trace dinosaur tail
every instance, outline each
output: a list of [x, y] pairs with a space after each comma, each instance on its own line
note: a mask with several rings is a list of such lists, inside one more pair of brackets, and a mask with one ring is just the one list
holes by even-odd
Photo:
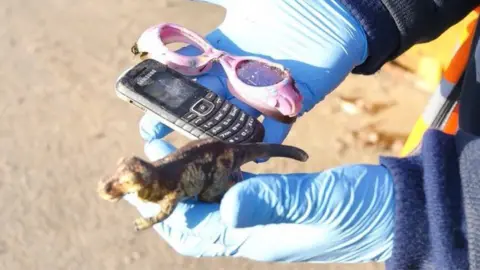
[[248, 143], [242, 145], [242, 151], [243, 159], [242, 157], [243, 163], [245, 163], [259, 159], [263, 159], [273, 157], [281, 157], [293, 159], [304, 162], [308, 160], [309, 156], [305, 151], [297, 147], [286, 145], [279, 144], [259, 143]]

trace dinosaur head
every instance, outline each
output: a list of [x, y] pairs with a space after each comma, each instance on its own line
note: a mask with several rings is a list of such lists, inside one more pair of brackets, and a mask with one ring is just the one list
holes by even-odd
[[114, 202], [120, 200], [125, 195], [131, 193], [135, 193], [141, 190], [151, 182], [152, 173], [154, 172], [153, 167], [151, 164], [137, 157], [131, 157], [129, 158], [123, 158], [118, 161], [116, 170], [114, 174], [99, 181], [97, 189], [98, 194], [102, 199]]

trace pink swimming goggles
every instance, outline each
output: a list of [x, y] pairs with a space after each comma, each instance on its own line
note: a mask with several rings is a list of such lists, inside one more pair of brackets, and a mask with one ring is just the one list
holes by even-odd
[[[170, 23], [166, 23], [150, 27], [143, 33], [132, 48], [133, 54], [154, 59], [187, 76], [200, 75], [210, 70], [214, 62], [218, 61], [224, 69], [228, 78], [228, 87], [233, 96], [261, 112], [282, 122], [290, 122], [294, 121], [302, 106], [303, 99], [300, 93], [295, 87], [295, 83], [288, 70], [281, 65], [258, 57], [238, 57], [216, 49], [198, 34], [181, 26]], [[192, 45], [203, 51], [199, 56], [185, 56], [171, 50], [165, 45], [176, 42], [180, 42]]]

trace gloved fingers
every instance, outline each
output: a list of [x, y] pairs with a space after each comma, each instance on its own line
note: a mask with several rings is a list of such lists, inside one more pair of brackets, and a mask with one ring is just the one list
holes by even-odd
[[158, 116], [152, 112], [146, 111], [140, 120], [139, 125], [139, 131], [140, 135], [145, 142], [148, 142], [156, 139], [160, 139], [170, 134], [173, 130], [167, 126], [163, 124]]
[[[154, 225], [153, 228], [175, 251], [184, 256], [203, 257], [230, 256], [243, 244], [248, 236], [248, 232], [240, 232], [227, 228], [221, 221], [219, 213], [219, 204], [213, 203], [204, 203], [192, 200], [189, 200], [179, 203], [170, 216], [165, 220]], [[128, 195], [126, 199], [129, 203], [136, 207], [142, 217], [146, 218], [157, 214], [160, 210], [160, 206], [156, 204], [142, 202], [135, 195]]]
[[[338, 246], [338, 239], [334, 239], [337, 234], [330, 230], [329, 225], [309, 226], [294, 224], [277, 224], [241, 229], [230, 228], [223, 224], [220, 216], [218, 204], [196, 202], [189, 200], [178, 205], [167, 219], [154, 225], [153, 229], [177, 252], [184, 256], [204, 257], [227, 256], [243, 257], [259, 261], [291, 261], [314, 260], [324, 260], [333, 259], [335, 255], [327, 246]], [[138, 209], [140, 215], [145, 218], [156, 215], [161, 208], [156, 204], [143, 202], [133, 195], [127, 195], [125, 199], [132, 205]], [[325, 257], [319, 257], [323, 253]], [[322, 250], [316, 247], [323, 247]], [[272, 242], [276, 243], [273, 247]]]
[[[383, 261], [388, 258], [391, 253], [391, 243], [386, 242], [379, 245], [361, 245], [353, 243], [352, 238], [342, 233], [342, 229], [330, 223], [305, 224], [275, 224], [238, 229], [229, 227], [222, 223], [218, 204], [194, 202], [192, 199], [179, 204], [168, 218], [162, 222], [155, 224], [153, 228], [175, 251], [184, 256], [205, 257], [229, 256], [246, 258], [257, 261], [276, 262], [319, 262], [323, 263], [334, 262], [347, 263], [377, 261]], [[127, 195], [126, 200], [136, 208], [141, 216], [145, 218], [156, 215], [161, 208], [156, 204], [143, 202], [133, 195]]]
[[144, 150], [145, 154], [150, 161], [156, 161], [162, 158], [163, 158], [176, 150], [176, 149], [177, 148], [167, 141], [162, 139], [156, 139], [148, 141], [144, 144]]
[[[375, 243], [354, 243], [359, 238], [368, 238], [368, 234], [352, 237], [344, 233], [345, 229], [337, 226], [333, 223], [301, 224], [279, 224], [261, 225], [242, 229], [228, 227], [223, 223], [219, 213], [219, 205], [211, 203], [202, 203], [189, 200], [178, 205], [170, 216], [162, 222], [155, 224], [153, 228], [175, 251], [184, 256], [205, 257], [229, 256], [246, 258], [257, 261], [276, 262], [313, 262], [330, 263], [334, 262], [347, 263], [377, 261], [383, 261], [389, 258], [392, 245], [391, 241]], [[138, 209], [141, 216], [145, 218], [156, 215], [161, 208], [156, 204], [146, 203], [141, 201], [133, 195], [128, 195], [126, 200]]]
[[265, 174], [245, 180], [235, 185], [227, 192], [222, 200], [220, 207], [220, 211], [223, 222], [230, 227], [239, 228], [243, 228], [261, 225], [284, 223], [294, 223], [287, 214], [291, 211], [296, 211], [296, 209], [288, 209], [289, 205], [284, 205], [289, 198], [293, 199], [299, 191], [299, 187], [309, 185], [311, 185], [309, 178], [298, 175], [287, 175]]
[[248, 231], [249, 235], [247, 239], [238, 249], [235, 256], [248, 258], [255, 261], [276, 262], [299, 262], [322, 263], [347, 263], [382, 262], [388, 259], [391, 255], [392, 241], [379, 241], [375, 243], [357, 241], [361, 237], [369, 238], [368, 233], [361, 233], [357, 236], [352, 237], [344, 232], [346, 229], [331, 223], [301, 224], [284, 224], [273, 224], [232, 230], [237, 233]]
[[[353, 262], [384, 261], [390, 257], [393, 244], [393, 220], [391, 203], [378, 198], [389, 194], [388, 190], [382, 190], [375, 195], [361, 188], [359, 193], [379, 203], [376, 204], [390, 210], [372, 212], [373, 204], [363, 201], [357, 202], [350, 192], [341, 192], [349, 187], [362, 186], [362, 183], [341, 183], [339, 188], [333, 183], [320, 187], [315, 184], [309, 184], [308, 179], [318, 178], [313, 174], [293, 174], [287, 176], [291, 183], [285, 183], [282, 175], [257, 175], [249, 179], [247, 185], [252, 192], [248, 196], [240, 195], [233, 205], [231, 192], [239, 194], [235, 189], [245, 183], [238, 183], [227, 194], [220, 205], [213, 203], [205, 203], [189, 200], [179, 203], [170, 216], [162, 222], [156, 224], [152, 227], [174, 250], [185, 256], [204, 257], [227, 256], [242, 257], [260, 261], [294, 262], [298, 261], [321, 262]], [[159, 205], [140, 201], [134, 194], [126, 196], [126, 200], [138, 209], [141, 216], [146, 218], [157, 214], [160, 209]], [[307, 203], [299, 201], [303, 196], [310, 197], [324, 193], [344, 193], [339, 201], [339, 194], [327, 196], [322, 201], [334, 201], [333, 205], [326, 205], [311, 198]], [[229, 216], [250, 218], [250, 226], [240, 226], [240, 222], [234, 228], [225, 211], [237, 211]], [[365, 174], [364, 168], [353, 168], [351, 174], [361, 176]], [[382, 184], [374, 180], [370, 185], [377, 190]], [[356, 218], [351, 216], [367, 213], [367, 218]], [[296, 189], [283, 186], [299, 183]], [[255, 208], [261, 211], [245, 212], [249, 208]], [[269, 222], [260, 216], [268, 215]], [[242, 210], [237, 206], [247, 203]], [[263, 183], [268, 188], [259, 188]], [[349, 206], [348, 211], [344, 210], [345, 206]], [[315, 218], [316, 214], [324, 218]], [[279, 216], [288, 217], [279, 220]], [[254, 193], [260, 191], [256, 198]], [[250, 181], [259, 182], [254, 185]], [[351, 196], [345, 198], [345, 193]], [[268, 208], [274, 208], [268, 213]]]
[[331, 224], [284, 224], [274, 224], [234, 230], [239, 232], [249, 231], [249, 237], [238, 249], [235, 256], [244, 257], [251, 260], [269, 262], [299, 262], [322, 263], [356, 263], [376, 261], [383, 261], [390, 256], [380, 256], [384, 254], [389, 255], [385, 250], [385, 245], [373, 246], [367, 246], [352, 244], [352, 240], [344, 237], [342, 233], [342, 229]]
[[393, 202], [393, 181], [391, 175], [385, 167], [377, 165], [354, 165], [334, 168], [318, 173], [296, 174], [272, 174], [258, 175], [235, 185], [227, 192], [222, 201], [220, 209], [222, 218], [227, 225], [238, 228], [243, 228], [259, 225], [285, 223], [314, 223], [349, 222], [354, 223], [355, 219], [363, 222], [368, 221], [365, 226], [371, 226], [379, 228], [391, 225], [393, 214], [392, 208]]
[[278, 121], [271, 117], [267, 116], [266, 115], [263, 121], [263, 124], [265, 128], [265, 132], [264, 142], [271, 143], [279, 144], [283, 143], [283, 142], [288, 135], [290, 131], [293, 124], [286, 124]]

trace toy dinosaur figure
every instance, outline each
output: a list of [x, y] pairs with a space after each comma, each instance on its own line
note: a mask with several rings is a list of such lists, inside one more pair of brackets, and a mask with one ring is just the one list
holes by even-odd
[[243, 164], [260, 158], [281, 157], [289, 158], [305, 162], [308, 158], [307, 153], [296, 147], [278, 144], [256, 143], [233, 144], [213, 139], [194, 140], [166, 157], [152, 163], [143, 160], [137, 157], [124, 158], [119, 161], [117, 169], [113, 175], [104, 179], [99, 182], [97, 191], [101, 198], [110, 201], [119, 201], [126, 193], [136, 193], [141, 200], [160, 204], [161, 209], [157, 215], [147, 218], [139, 218], [135, 220], [135, 227], [137, 231], [149, 228], [155, 224], [164, 220], [172, 213], [178, 202], [184, 199], [198, 196], [199, 200], [206, 202], [219, 202], [227, 190], [239, 180], [240, 168]]

